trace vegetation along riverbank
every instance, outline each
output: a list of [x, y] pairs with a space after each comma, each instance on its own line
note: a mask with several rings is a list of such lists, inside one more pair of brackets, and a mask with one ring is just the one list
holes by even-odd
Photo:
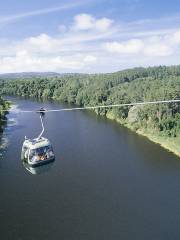
[[[6, 79], [1, 78], [0, 83], [0, 88], [1, 94], [16, 95], [20, 96], [33, 97], [41, 99], [54, 99], [63, 102], [71, 103], [81, 106], [87, 106], [104, 105], [125, 103], [149, 101], [161, 100], [180, 99], [180, 66], [173, 66], [169, 67], [163, 66], [158, 67], [140, 68], [130, 69], [113, 73], [101, 74], [54, 74], [51, 76], [31, 76], [31, 75], [11, 77], [6, 76]], [[180, 103], [164, 104], [126, 107], [106, 109], [96, 109], [95, 112], [100, 115], [104, 115], [109, 118], [117, 121], [125, 126], [159, 144], [180, 157]]]

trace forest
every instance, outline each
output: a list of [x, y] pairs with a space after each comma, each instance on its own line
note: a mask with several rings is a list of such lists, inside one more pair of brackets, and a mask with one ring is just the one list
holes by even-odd
[[[39, 77], [27, 77], [3, 79], [0, 80], [0, 95], [12, 95], [37, 98], [40, 99], [52, 99], [67, 103], [74, 104], [80, 106], [88, 106], [103, 105], [150, 101], [180, 99], [180, 66], [171, 66], [169, 67], [163, 66], [158, 67], [138, 68], [125, 70], [113, 73], [101, 74], [66, 74], [57, 76]], [[176, 149], [179, 149], [180, 141], [180, 103], [171, 103], [169, 104], [164, 104], [140, 106], [114, 108], [96, 109], [95, 112], [100, 115], [106, 116], [119, 122], [135, 131], [142, 131], [160, 137], [162, 142], [164, 139], [174, 143]], [[0, 105], [3, 106], [2, 98]]]

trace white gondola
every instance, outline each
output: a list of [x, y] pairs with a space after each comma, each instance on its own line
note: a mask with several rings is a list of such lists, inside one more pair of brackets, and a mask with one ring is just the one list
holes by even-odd
[[25, 136], [25, 140], [22, 147], [21, 158], [21, 159], [32, 167], [40, 166], [41, 165], [51, 162], [55, 160], [55, 157], [52, 146], [50, 142], [47, 138], [42, 137], [42, 135], [44, 131], [44, 128], [43, 121], [41, 113], [40, 116], [42, 127], [42, 131], [38, 137], [34, 139], [27, 139]]

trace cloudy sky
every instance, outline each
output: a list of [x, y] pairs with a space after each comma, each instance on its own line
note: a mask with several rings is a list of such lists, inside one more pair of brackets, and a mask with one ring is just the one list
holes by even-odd
[[0, 3], [0, 73], [38, 71], [75, 72], [89, 73], [100, 72], [111, 72], [133, 67], [142, 66], [167, 65], [180, 64], [180, 2], [177, 0], [166, 1], [162, 0], [66, 0], [33, 0], [29, 1], [19, 0], [7, 0]]

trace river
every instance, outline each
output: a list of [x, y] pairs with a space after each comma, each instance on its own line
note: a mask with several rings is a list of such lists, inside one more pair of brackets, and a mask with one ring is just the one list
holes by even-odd
[[[50, 138], [57, 159], [52, 164], [29, 171], [25, 168], [20, 159], [21, 149], [25, 135], [30, 138], [37, 137], [42, 127], [37, 113], [9, 113], [8, 118], [8, 126], [4, 132], [9, 141], [0, 163], [0, 236], [2, 240], [27, 240], [41, 239], [90, 240], [120, 240], [130, 240], [134, 239], [143, 240], [180, 240], [180, 159], [171, 153], [157, 145], [110, 120], [98, 116], [91, 112], [73, 111], [74, 112], [47, 113], [45, 119], [45, 126], [46, 130], [44, 136]], [[39, 108], [43, 106], [50, 109], [64, 107], [49, 101], [42, 103], [34, 100], [28, 100], [20, 98], [12, 98], [17, 108], [30, 110]]]

